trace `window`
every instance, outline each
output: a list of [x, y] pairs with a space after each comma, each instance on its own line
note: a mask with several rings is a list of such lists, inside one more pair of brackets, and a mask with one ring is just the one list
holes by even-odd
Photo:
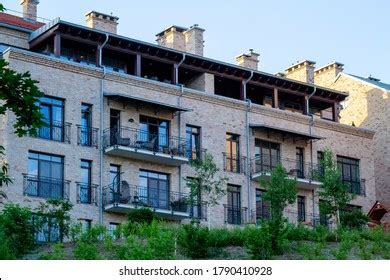
[[79, 185], [80, 187], [79, 192], [79, 199], [80, 203], [91, 203], [92, 199], [92, 191], [91, 174], [91, 170], [92, 162], [87, 160], [81, 160], [81, 166], [80, 164], [81, 172], [81, 180]]
[[186, 155], [188, 158], [193, 160], [200, 159], [200, 129], [201, 128], [188, 125], [186, 127]]
[[61, 237], [61, 232], [60, 227], [58, 223], [55, 219], [47, 217], [48, 216], [39, 216], [35, 214], [33, 214], [32, 218], [32, 222], [34, 230], [34, 237], [35, 241], [39, 243], [50, 242], [57, 242], [61, 241], [62, 235]]
[[43, 127], [39, 128], [38, 135], [40, 138], [52, 140], [62, 142], [64, 142], [64, 101], [60, 99], [44, 96], [46, 97], [41, 97], [39, 102], [40, 112], [43, 116]]
[[361, 194], [361, 185], [359, 171], [359, 160], [357, 159], [349, 158], [341, 156], [337, 156], [337, 163], [341, 173], [342, 179], [343, 182], [349, 186], [349, 192], [357, 194]]
[[140, 187], [139, 190], [139, 202], [152, 207], [163, 209], [169, 209], [170, 205], [169, 204], [170, 199], [169, 186], [169, 176], [168, 174], [153, 172], [154, 171], [141, 170], [139, 176]]
[[298, 215], [298, 222], [305, 222], [306, 220], [306, 197], [304, 196], [299, 196], [297, 197]]
[[29, 152], [28, 159], [28, 174], [26, 178], [25, 194], [32, 196], [47, 198], [59, 199], [64, 198], [63, 158], [64, 157], [52, 155], [34, 152]]
[[108, 232], [110, 236], [114, 239], [116, 239], [116, 233], [117, 229], [120, 224], [118, 223], [114, 223], [110, 222], [108, 228]]
[[227, 133], [226, 136], [226, 143], [225, 164], [225, 169], [226, 171], [239, 173], [240, 171], [240, 162], [239, 141], [239, 135], [238, 135]]
[[87, 104], [82, 104], [81, 107], [81, 120], [80, 133], [79, 137], [80, 137], [79, 141], [80, 145], [87, 146], [92, 146], [92, 106]]
[[80, 221], [82, 229], [83, 232], [87, 232], [91, 229], [92, 225], [92, 220], [88, 219], [80, 219]]
[[261, 140], [257, 139], [255, 141], [255, 156], [256, 172], [271, 172], [280, 162], [280, 146], [279, 144]]
[[318, 171], [320, 176], [323, 176], [325, 172], [323, 164], [324, 157], [324, 153], [321, 151], [317, 151], [317, 165]]
[[149, 145], [153, 150], [158, 149], [159, 151], [163, 151], [169, 147], [169, 121], [157, 119], [152, 117], [140, 116], [139, 133], [138, 137], [138, 141], [146, 143], [149, 143]]
[[320, 224], [324, 226], [328, 226], [329, 224], [329, 220], [330, 218], [328, 214], [324, 211], [322, 206], [323, 204], [323, 200], [319, 200], [319, 204], [320, 218]]
[[227, 192], [227, 222], [230, 224], [240, 224], [242, 223], [241, 218], [242, 218], [241, 199], [241, 190], [240, 186], [232, 185], [228, 185]]
[[297, 146], [296, 151], [296, 174], [298, 178], [304, 178], [304, 149], [302, 148], [298, 148]]
[[270, 217], [270, 206], [269, 201], [264, 201], [263, 197], [265, 192], [264, 190], [256, 189], [256, 222], [263, 219], [269, 219]]
[[[196, 218], [200, 219], [203, 218], [202, 208], [201, 191], [199, 188], [197, 195], [196, 193], [195, 197], [190, 197], [192, 201], [190, 201], [191, 210], [191, 214], [192, 218]], [[196, 178], [191, 177], [187, 177], [187, 184], [192, 181], [198, 181], [198, 179]], [[188, 186], [189, 188], [191, 187], [189, 186]]]

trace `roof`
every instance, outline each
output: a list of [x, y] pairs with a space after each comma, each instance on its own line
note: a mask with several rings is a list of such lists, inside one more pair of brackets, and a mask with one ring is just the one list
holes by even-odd
[[369, 212], [368, 215], [370, 218], [372, 220], [377, 223], [381, 223], [380, 222], [384, 215], [390, 211], [390, 209], [389, 205], [385, 205], [384, 203], [377, 201], [375, 203]]
[[261, 129], [266, 131], [282, 133], [284, 135], [290, 135], [294, 137], [298, 137], [306, 139], [317, 140], [324, 139], [324, 137], [317, 136], [312, 134], [300, 132], [293, 130], [286, 129], [273, 126], [266, 125], [260, 124], [249, 124], [250, 128], [255, 129]]
[[1, 12], [0, 13], [0, 23], [6, 23], [6, 24], [18, 27], [27, 29], [32, 31], [37, 29], [46, 24], [42, 23], [43, 22], [33, 22], [17, 16]]
[[168, 109], [174, 111], [181, 111], [183, 112], [190, 111], [190, 109], [184, 108], [179, 106], [175, 106], [170, 104], [160, 102], [142, 98], [119, 93], [106, 93], [108, 92], [104, 93], [104, 96], [108, 98], [125, 102], [131, 102], [135, 104], [137, 105], [135, 106], [146, 105], [151, 105], [156, 107]]
[[350, 74], [346, 74], [360, 80], [364, 81], [365, 82], [373, 85], [377, 87], [379, 87], [388, 91], [390, 91], [390, 84], [384, 83], [377, 79], [371, 77], [365, 78], [355, 75]]

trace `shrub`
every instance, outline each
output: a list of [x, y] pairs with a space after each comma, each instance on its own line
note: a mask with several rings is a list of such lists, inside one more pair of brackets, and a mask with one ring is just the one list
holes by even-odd
[[322, 253], [322, 249], [323, 249], [325, 245], [322, 243], [318, 243], [314, 244], [302, 244], [298, 246], [298, 251], [301, 255], [302, 253], [303, 258], [307, 260], [321, 260], [325, 259], [325, 258]]
[[245, 245], [252, 259], [263, 259], [261, 260], [269, 259], [273, 256], [274, 252], [272, 246], [272, 242], [273, 237], [271, 231], [269, 223], [263, 222], [261, 227], [251, 228], [245, 228]]
[[97, 245], [92, 243], [87, 243], [82, 241], [78, 241], [73, 251], [73, 254], [76, 260], [97, 260], [101, 259], [101, 257], [98, 252]]
[[7, 239], [4, 233], [2, 228], [0, 228], [0, 241], [1, 239], [0, 246], [0, 260], [9, 260], [16, 259], [16, 257], [9, 243], [9, 239]]
[[340, 213], [340, 217], [341, 225], [348, 228], [353, 229], [362, 229], [367, 223], [369, 219], [367, 215], [366, 215], [359, 209], [354, 209], [350, 211], [341, 211]]
[[64, 247], [62, 243], [55, 243], [53, 247], [53, 252], [49, 253], [46, 253], [41, 256], [40, 259], [45, 260], [64, 260], [65, 258], [65, 256]]
[[179, 235], [179, 244], [184, 250], [185, 254], [189, 257], [193, 259], [206, 259], [209, 254], [209, 241], [208, 243], [209, 232], [208, 228], [200, 226], [199, 223], [193, 222], [191, 224], [183, 225], [182, 229]]
[[245, 235], [243, 230], [238, 228], [239, 229], [228, 230], [230, 229], [211, 229], [209, 232], [208, 240], [209, 246], [214, 247], [240, 246], [244, 246], [245, 242]]
[[0, 239], [5, 241], [3, 246], [3, 254], [5, 254], [3, 257], [6, 257], [6, 250], [7, 246], [11, 251], [17, 258], [22, 256], [28, 252], [29, 250], [33, 248], [34, 242], [33, 229], [31, 223], [32, 211], [28, 208], [23, 208], [17, 205], [11, 204], [7, 204], [0, 215], [0, 227], [3, 234], [4, 239]]
[[81, 222], [77, 222], [79, 223], [72, 224], [69, 229], [69, 236], [71, 240], [73, 243], [77, 242], [80, 238], [82, 234], [82, 226]]
[[288, 223], [286, 226], [285, 231], [285, 237], [289, 240], [299, 241], [306, 240], [314, 240], [315, 238], [315, 234], [312, 229], [309, 228], [301, 224], [296, 225]]
[[151, 210], [148, 208], [142, 208], [138, 209], [135, 209], [129, 212], [128, 215], [128, 221], [132, 223], [142, 223], [151, 224], [154, 219], [155, 219], [155, 215], [152, 210]]

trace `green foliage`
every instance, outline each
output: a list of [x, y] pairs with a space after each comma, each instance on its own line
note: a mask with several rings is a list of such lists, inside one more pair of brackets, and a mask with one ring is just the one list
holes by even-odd
[[77, 242], [80, 238], [82, 234], [83, 229], [82, 226], [81, 222], [77, 222], [70, 225], [69, 232], [69, 236], [71, 240], [73, 243]]
[[323, 172], [318, 173], [318, 178], [321, 183], [321, 187], [319, 192], [320, 204], [320, 211], [325, 214], [334, 216], [336, 219], [336, 227], [339, 227], [340, 221], [339, 214], [341, 210], [346, 208], [347, 204], [352, 200], [354, 196], [348, 192], [348, 187], [341, 179], [341, 174], [336, 162], [333, 158], [333, 153], [329, 150], [324, 151], [324, 159], [320, 163], [321, 169]]
[[183, 226], [181, 232], [179, 233], [179, 237], [178, 241], [180, 246], [184, 249], [185, 254], [189, 257], [193, 259], [206, 259], [209, 255], [209, 244], [208, 240], [209, 234], [209, 229], [205, 227], [200, 226], [200, 224], [195, 222], [191, 223]]
[[334, 253], [335, 257], [339, 260], [344, 260], [348, 258], [349, 254], [355, 243], [359, 238], [359, 235], [354, 232], [350, 231], [346, 231], [341, 229], [338, 229], [340, 233], [341, 241], [339, 245], [339, 248]]
[[76, 260], [97, 260], [101, 259], [101, 257], [98, 251], [97, 245], [96, 244], [79, 241], [76, 245], [73, 251], [73, 254]]
[[226, 187], [228, 180], [227, 176], [223, 177], [214, 178], [219, 171], [219, 169], [214, 161], [213, 156], [206, 152], [201, 160], [196, 160], [190, 162], [191, 167], [195, 170], [195, 174], [194, 178], [185, 178], [185, 179], [190, 190], [190, 194], [189, 198], [191, 203], [196, 202], [199, 194], [206, 195], [207, 199], [206, 204], [210, 206], [217, 205], [219, 201], [226, 193]]
[[35, 209], [34, 222], [34, 227], [37, 232], [43, 232], [47, 243], [48, 242], [59, 241], [57, 240], [51, 240], [51, 233], [52, 229], [58, 227], [61, 241], [68, 236], [69, 232], [70, 224], [70, 217], [69, 212], [73, 206], [70, 202], [65, 200], [50, 199], [45, 202], [40, 202], [40, 205]]
[[43, 254], [40, 259], [45, 260], [64, 260], [65, 258], [64, 245], [61, 243], [55, 243], [53, 247], [53, 252]]
[[322, 253], [323, 248], [324, 250], [325, 245], [322, 243], [317, 243], [313, 244], [303, 243], [305, 244], [300, 244], [298, 247], [298, 252], [302, 255], [304, 259], [309, 260], [321, 260], [325, 259], [325, 257]]
[[351, 209], [353, 210], [345, 211], [341, 211], [340, 214], [340, 221], [342, 226], [345, 227], [352, 229], [361, 229], [366, 225], [369, 220], [368, 216], [363, 213], [360, 209]]
[[273, 241], [272, 231], [269, 223], [264, 222], [260, 227], [253, 227], [249, 228], [249, 227], [245, 229], [245, 245], [252, 259], [265, 260], [270, 259], [274, 255], [274, 251], [272, 247], [272, 239]]
[[292, 224], [287, 224], [285, 230], [285, 235], [288, 240], [300, 241], [307, 240], [313, 240], [315, 234], [312, 229], [310, 229], [307, 227], [301, 224], [296, 225]]
[[5, 9], [3, 5], [3, 4], [0, 3], [0, 12], [6, 11], [5, 10]]
[[142, 223], [151, 224], [154, 219], [155, 219], [155, 215], [153, 211], [151, 209], [147, 208], [142, 208], [138, 209], [135, 209], [129, 212], [128, 215], [128, 221], [132, 223]]
[[16, 257], [9, 240], [5, 234], [3, 230], [4, 229], [0, 227], [0, 241], [1, 239], [0, 246], [0, 260], [11, 260], [16, 259]]
[[209, 232], [208, 240], [209, 246], [214, 247], [218, 247], [239, 246], [244, 246], [245, 242], [245, 235], [243, 230], [239, 228], [234, 228], [236, 229], [211, 229]]
[[9, 248], [15, 257], [20, 257], [27, 253], [33, 247], [34, 243], [33, 228], [32, 230], [31, 220], [32, 214], [30, 208], [23, 208], [17, 205], [13, 204], [7, 204], [4, 208], [0, 215], [0, 231], [3, 236], [4, 240], [3, 251], [4, 257], [6, 257], [6, 248]]

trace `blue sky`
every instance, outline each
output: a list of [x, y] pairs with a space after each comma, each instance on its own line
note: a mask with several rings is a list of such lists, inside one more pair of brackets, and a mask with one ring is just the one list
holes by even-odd
[[[280, 71], [299, 60], [306, 59], [317, 61], [316, 67], [320, 67], [334, 60], [345, 64], [345, 72], [365, 77], [371, 75], [389, 83], [390, 79], [388, 69], [390, 62], [390, 26], [389, 21], [390, 1], [374, 0], [337, 0], [318, 1], [313, 0], [269, 1], [261, 0], [255, 1], [205, 0], [189, 1], [185, 0], [145, 1], [113, 0], [109, 1], [83, 0], [52, 1], [40, 0], [38, 15], [45, 18], [52, 19], [56, 17], [79, 24], [84, 24], [84, 14], [91, 9], [106, 13], [112, 13], [120, 18], [118, 33], [123, 35], [150, 42], [155, 42], [155, 35], [165, 27], [173, 24], [187, 27], [196, 23], [205, 30], [205, 56], [224, 61], [234, 63], [234, 57], [252, 48], [261, 55], [260, 70], [272, 73]], [[20, 0], [0, 0], [9, 9], [21, 11]]]

